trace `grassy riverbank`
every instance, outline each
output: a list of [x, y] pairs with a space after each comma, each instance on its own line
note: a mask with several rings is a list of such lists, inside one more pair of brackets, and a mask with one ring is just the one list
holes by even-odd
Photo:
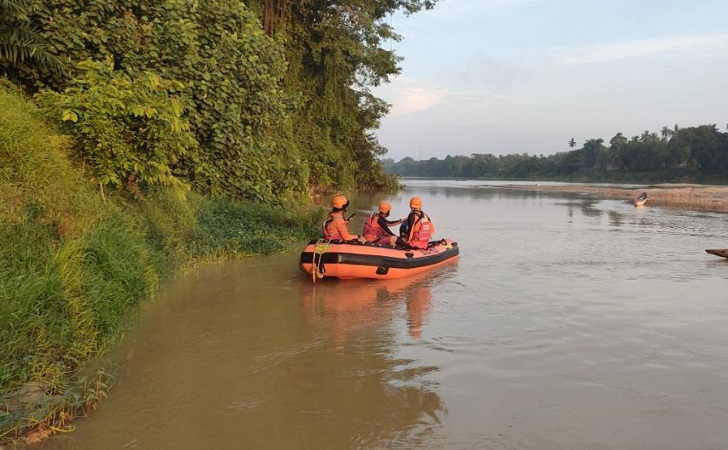
[[0, 89], [0, 220], [0, 421], [0, 443], [23, 436], [31, 441], [68, 426], [73, 417], [104, 398], [113, 378], [108, 366], [97, 361], [124, 334], [140, 304], [152, 298], [162, 282], [176, 272], [204, 260], [272, 253], [283, 249], [290, 243], [316, 236], [321, 211], [313, 209], [299, 212], [276, 210], [259, 205], [213, 200], [178, 188], [146, 193], [144, 201], [132, 200], [118, 193], [103, 193], [81, 168], [75, 166], [66, 156], [70, 143], [46, 127], [37, 110], [19, 94]]

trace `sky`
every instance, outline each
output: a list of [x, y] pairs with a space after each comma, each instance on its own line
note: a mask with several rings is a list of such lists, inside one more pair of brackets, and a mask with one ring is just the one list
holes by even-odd
[[568, 143], [573, 137], [579, 149], [588, 139], [603, 139], [606, 145], [619, 132], [630, 138], [646, 131], [660, 133], [663, 127], [686, 127], [714, 124], [724, 133], [728, 124], [728, 0], [439, 0], [434, 9], [406, 17], [398, 14], [389, 20], [403, 40], [384, 44], [401, 58], [401, 74], [371, 91], [392, 106], [375, 135], [388, 152], [384, 157], [399, 161], [406, 156], [418, 160], [476, 153], [547, 155], [571, 150]]

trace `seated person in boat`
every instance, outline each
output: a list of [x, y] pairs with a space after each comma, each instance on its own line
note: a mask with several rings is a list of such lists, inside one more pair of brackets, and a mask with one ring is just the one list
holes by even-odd
[[363, 233], [365, 239], [369, 243], [384, 245], [395, 246], [398, 237], [390, 230], [389, 226], [401, 224], [405, 219], [400, 219], [392, 221], [387, 219], [391, 211], [391, 206], [389, 202], [385, 200], [380, 202], [378, 211], [372, 213], [364, 224]]
[[323, 238], [327, 240], [356, 241], [361, 243], [365, 242], [364, 238], [350, 233], [348, 229], [348, 219], [344, 218], [344, 214], [350, 202], [341, 194], [337, 194], [332, 199], [332, 208], [322, 226]]
[[407, 220], [400, 229], [400, 237], [396, 240], [396, 245], [401, 246], [408, 246], [412, 248], [426, 249], [432, 236], [434, 235], [435, 229], [434, 225], [428, 215], [422, 211], [422, 200], [418, 197], [411, 197], [410, 204], [411, 211], [408, 216]]

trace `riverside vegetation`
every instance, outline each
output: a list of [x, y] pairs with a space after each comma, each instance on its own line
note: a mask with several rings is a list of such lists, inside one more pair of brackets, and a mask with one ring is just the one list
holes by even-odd
[[386, 175], [377, 157], [385, 153], [372, 133], [390, 107], [369, 90], [400, 71], [398, 57], [381, 43], [398, 37], [386, 19], [398, 9], [408, 14], [432, 8], [437, 0], [293, 2], [282, 0], [212, 0], [72, 1], [0, 0], [0, 302], [0, 441], [23, 437], [27, 443], [57, 430], [68, 430], [71, 419], [104, 397], [112, 380], [109, 364], [98, 363], [129, 326], [138, 307], [175, 271], [207, 259], [271, 253], [316, 234], [323, 209], [312, 206], [313, 193], [365, 188], [387, 190], [398, 188], [397, 177]]
[[272, 253], [317, 234], [321, 211], [315, 208], [292, 212], [260, 205], [206, 197], [193, 192], [182, 193], [163, 188], [147, 193], [144, 201], [132, 201], [109, 192], [104, 199], [84, 171], [73, 166], [66, 156], [69, 142], [55, 134], [37, 117], [38, 110], [19, 95], [0, 90], [0, 185], [0, 382], [0, 436], [13, 439], [32, 429], [35, 435], [68, 429], [69, 422], [105, 396], [113, 378], [110, 363], [98, 359], [122, 336], [141, 302], [151, 298], [162, 282], [178, 270], [204, 260]]

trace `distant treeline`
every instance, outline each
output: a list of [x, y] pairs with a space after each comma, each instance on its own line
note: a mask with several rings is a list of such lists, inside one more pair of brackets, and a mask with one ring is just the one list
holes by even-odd
[[[383, 160], [386, 172], [403, 176], [444, 177], [492, 179], [554, 179], [596, 181], [614, 180], [673, 181], [728, 181], [728, 133], [721, 133], [715, 125], [705, 125], [680, 129], [677, 125], [673, 128], [664, 127], [659, 135], [648, 131], [629, 139], [619, 132], [605, 145], [603, 139], [588, 139], [581, 148], [546, 156], [533, 156], [523, 153], [496, 156], [492, 154], [473, 154], [469, 156], [448, 156], [442, 160], [435, 158], [418, 161], [408, 157], [396, 162], [390, 159]], [[577, 145], [573, 139], [567, 143], [573, 148]]]

